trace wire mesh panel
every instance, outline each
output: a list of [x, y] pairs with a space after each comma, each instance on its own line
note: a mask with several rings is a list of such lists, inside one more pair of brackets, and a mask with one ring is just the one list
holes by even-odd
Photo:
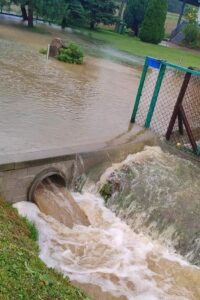
[[[200, 76], [194, 75], [192, 75], [185, 95], [183, 101], [183, 108], [184, 110], [193, 135], [195, 142], [196, 140], [197, 148], [200, 143]], [[176, 129], [178, 130], [174, 130], [172, 135], [171, 138], [171, 142], [175, 143], [177, 145], [184, 150], [188, 150], [186, 149], [192, 150], [192, 149], [188, 135], [184, 127], [183, 128], [183, 134], [179, 134], [177, 125], [178, 121], [176, 121]]]
[[[161, 137], [165, 136], [174, 108], [175, 104], [177, 100], [184, 77], [184, 73], [178, 70], [176, 70], [172, 68], [167, 68], [165, 74], [157, 101], [155, 109], [153, 115], [150, 128]], [[177, 129], [177, 124], [176, 127]]]
[[[200, 157], [200, 71], [197, 71], [191, 68], [185, 68], [162, 61], [158, 61], [160, 64], [159, 68], [152, 68], [152, 64], [146, 73], [146, 78], [141, 90], [141, 84], [137, 98], [137, 105], [135, 105], [134, 113], [137, 114], [132, 119], [139, 125], [151, 129], [162, 138], [165, 138], [180, 149], [194, 153]], [[149, 60], [157, 61], [155, 59], [147, 58], [145, 62], [147, 68]]]

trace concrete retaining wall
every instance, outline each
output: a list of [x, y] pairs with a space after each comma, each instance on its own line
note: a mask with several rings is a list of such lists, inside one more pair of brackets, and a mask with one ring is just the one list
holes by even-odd
[[[93, 146], [86, 146], [85, 149], [79, 147], [76, 149], [62, 149], [62, 151], [54, 150], [46, 153], [32, 154], [28, 153], [17, 157], [10, 157], [4, 158], [0, 157], [0, 181], [1, 193], [8, 202], [14, 203], [27, 200], [28, 191], [33, 181], [37, 175], [46, 169], [54, 167], [60, 170], [65, 174], [69, 187], [75, 177], [88, 172], [88, 170], [101, 163], [106, 163], [107, 166], [113, 163], [121, 161], [130, 153], [135, 153], [142, 150], [145, 144], [150, 145], [154, 145], [156, 141], [154, 136], [151, 133], [147, 134], [142, 131], [137, 131], [132, 138], [130, 133], [127, 135], [128, 141], [123, 137], [123, 141], [120, 139], [114, 142], [112, 146], [98, 145], [100, 146], [95, 145], [96, 149], [95, 151]], [[86, 152], [86, 148], [93, 150], [90, 152]], [[55, 156], [57, 152], [59, 155]], [[97, 150], [102, 149], [104, 150]]]

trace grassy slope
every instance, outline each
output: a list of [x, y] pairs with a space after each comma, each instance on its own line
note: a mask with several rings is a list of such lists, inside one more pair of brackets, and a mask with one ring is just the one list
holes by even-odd
[[100, 29], [100, 30], [94, 32], [90, 32], [91, 37], [108, 43], [112, 47], [116, 48], [120, 50], [125, 51], [137, 56], [143, 57], [148, 56], [152, 56], [158, 58], [167, 60], [170, 62], [175, 63], [186, 66], [192, 66], [200, 68], [200, 53], [193, 52], [189, 50], [165, 47], [166, 46], [155, 45], [142, 42], [136, 37], [130, 37], [127, 35], [119, 35], [112, 31]]
[[48, 269], [42, 261], [38, 257], [38, 249], [37, 244], [32, 238], [36, 236], [34, 229], [27, 226], [27, 222], [19, 217], [16, 211], [11, 207], [0, 199], [0, 300], [32, 299], [37, 300], [37, 299], [48, 300], [54, 299], [73, 300], [89, 299], [78, 289], [70, 285], [70, 283], [59, 274], [52, 269]]

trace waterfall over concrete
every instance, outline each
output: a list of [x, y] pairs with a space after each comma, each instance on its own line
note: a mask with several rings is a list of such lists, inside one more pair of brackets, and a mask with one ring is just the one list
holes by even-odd
[[[156, 300], [160, 299], [171, 300], [200, 300], [200, 269], [196, 266], [192, 265], [174, 251], [172, 237], [169, 232], [175, 234], [176, 222], [172, 222], [169, 207], [177, 201], [178, 208], [173, 206], [173, 210], [176, 215], [179, 207], [181, 220], [183, 220], [187, 202], [179, 202], [187, 199], [192, 204], [199, 191], [198, 180], [198, 168], [187, 162], [165, 153], [158, 147], [147, 147], [144, 151], [129, 156], [125, 161], [106, 170], [100, 181], [93, 186], [87, 184], [81, 193], [70, 193], [67, 189], [58, 187], [48, 181], [42, 183], [35, 193], [35, 203], [23, 202], [15, 204], [20, 214], [26, 217], [38, 227], [39, 235], [40, 257], [48, 266], [56, 269], [69, 277], [72, 282], [87, 292], [93, 299], [110, 300], [114, 299], [127, 300]], [[160, 225], [160, 215], [156, 212], [161, 204], [161, 213], [168, 208], [168, 219], [170, 226], [165, 225], [166, 220], [162, 214], [163, 223]], [[149, 236], [149, 232], [157, 232], [161, 226], [160, 234]], [[165, 236], [165, 242], [169, 238], [167, 246], [159, 236]], [[103, 198], [99, 196], [98, 191], [106, 198], [107, 204]], [[194, 224], [186, 224], [194, 230]], [[120, 218], [108, 208], [109, 207], [120, 216]], [[189, 213], [188, 220], [194, 220]], [[196, 224], [196, 234], [198, 237], [198, 229]], [[182, 192], [184, 196], [179, 198]]]
[[107, 206], [137, 232], [142, 232], [149, 235], [155, 239], [159, 240], [168, 246], [172, 245], [179, 253], [185, 256], [187, 260], [200, 266], [200, 225], [199, 221], [200, 211], [200, 169], [189, 161], [179, 158], [164, 152], [158, 147], [145, 147], [145, 150], [136, 154], [128, 156], [126, 160], [109, 168], [101, 177], [98, 189], [107, 202]]

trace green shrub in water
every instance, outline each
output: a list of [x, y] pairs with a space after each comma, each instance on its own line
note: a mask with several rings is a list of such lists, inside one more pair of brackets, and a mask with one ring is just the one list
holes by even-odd
[[58, 60], [61, 61], [74, 64], [83, 64], [83, 53], [79, 47], [75, 44], [71, 43], [68, 47], [60, 49], [59, 54], [57, 57]]
[[105, 183], [102, 187], [100, 191], [100, 194], [105, 201], [107, 204], [107, 202], [112, 195], [112, 185], [108, 183]]
[[43, 48], [41, 48], [39, 52], [42, 54], [46, 55], [47, 53], [47, 49]]

